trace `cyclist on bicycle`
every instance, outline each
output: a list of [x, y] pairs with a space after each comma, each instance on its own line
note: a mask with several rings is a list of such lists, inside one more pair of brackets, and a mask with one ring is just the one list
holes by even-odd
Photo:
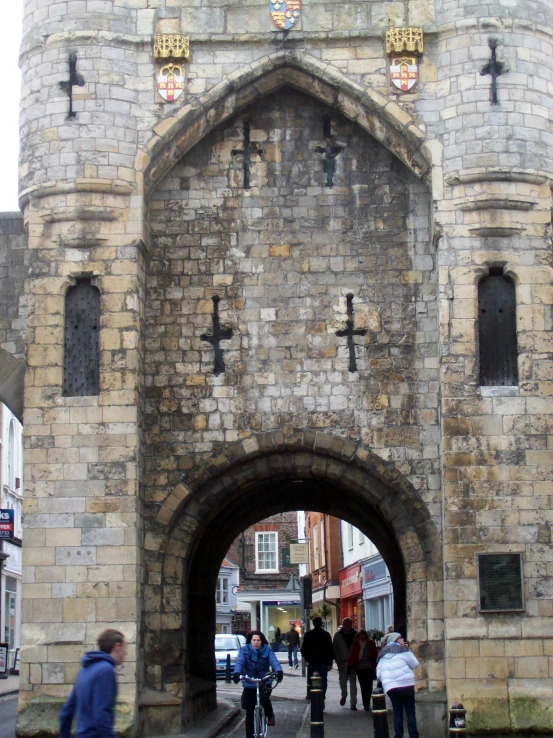
[[[283, 670], [274, 653], [269, 646], [266, 638], [261, 631], [256, 630], [249, 633], [247, 637], [247, 644], [241, 648], [236, 661], [233, 676], [234, 683], [239, 683], [241, 675], [259, 679], [267, 675], [272, 667], [278, 682], [282, 681], [283, 675]], [[256, 684], [243, 679], [244, 690], [242, 696], [242, 707], [246, 709], [246, 738], [254, 738], [254, 711], [257, 699]], [[275, 725], [275, 719], [270, 697], [271, 689], [263, 685], [261, 701], [267, 717], [267, 723], [270, 727]]]

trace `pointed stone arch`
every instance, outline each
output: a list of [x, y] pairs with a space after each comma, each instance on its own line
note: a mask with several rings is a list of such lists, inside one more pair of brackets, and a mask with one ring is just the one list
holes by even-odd
[[171, 168], [196, 144], [213, 129], [241, 111], [258, 99], [271, 93], [286, 85], [293, 87], [334, 108], [359, 125], [402, 161], [420, 179], [429, 173], [432, 163], [432, 147], [425, 144], [425, 136], [413, 119], [401, 106], [372, 89], [363, 89], [332, 65], [303, 52], [289, 50], [275, 52], [236, 70], [202, 96], [186, 105], [173, 117], [167, 118], [157, 126], [145, 152], [141, 152], [137, 158], [136, 167], [143, 179], [144, 195], [148, 197]]

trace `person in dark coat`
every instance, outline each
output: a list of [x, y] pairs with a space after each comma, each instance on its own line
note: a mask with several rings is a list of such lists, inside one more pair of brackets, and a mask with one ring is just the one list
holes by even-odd
[[[238, 684], [241, 675], [259, 679], [267, 675], [272, 667], [278, 682], [282, 682], [283, 670], [274, 653], [269, 646], [266, 638], [261, 631], [256, 630], [249, 633], [247, 637], [247, 644], [241, 648], [235, 663], [233, 678], [234, 682]], [[254, 711], [256, 704], [257, 684], [244, 680], [243, 684], [244, 688], [242, 696], [242, 706], [246, 711], [246, 738], [253, 738], [254, 732]], [[270, 698], [270, 688], [262, 685], [261, 696], [261, 703], [266, 713], [268, 725], [275, 726], [275, 717]]]
[[313, 630], [307, 631], [303, 639], [303, 644], [300, 650], [303, 657], [308, 665], [307, 677], [308, 689], [308, 695], [310, 690], [311, 678], [314, 673], [318, 673], [322, 678], [321, 685], [323, 693], [323, 698], [326, 696], [328, 671], [332, 668], [332, 664], [334, 659], [334, 651], [331, 637], [329, 633], [322, 629], [322, 619], [317, 616], [312, 619]]
[[293, 624], [291, 624], [290, 629], [287, 635], [288, 659], [290, 668], [298, 668], [298, 660], [297, 655], [300, 644], [300, 636]]
[[375, 673], [376, 663], [378, 654], [376, 643], [368, 635], [367, 630], [361, 629], [357, 633], [354, 639], [349, 661], [349, 665], [354, 668], [361, 688], [362, 700], [365, 711], [369, 711]]
[[110, 629], [103, 632], [98, 639], [99, 651], [89, 651], [82, 658], [81, 663], [82, 667], [77, 676], [73, 689], [60, 714], [60, 738], [70, 738], [73, 719], [76, 715], [76, 725], [75, 738], [115, 738], [114, 726], [114, 710], [117, 692], [115, 668], [121, 665], [126, 657], [127, 649], [126, 640], [122, 632]]

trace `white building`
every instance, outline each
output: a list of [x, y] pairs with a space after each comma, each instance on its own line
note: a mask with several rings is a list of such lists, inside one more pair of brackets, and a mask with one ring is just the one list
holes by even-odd
[[368, 630], [376, 628], [385, 633], [389, 624], [393, 624], [393, 591], [392, 582], [386, 565], [375, 545], [359, 530], [349, 523], [341, 520], [341, 538], [343, 562], [344, 568], [359, 561], [360, 567], [364, 616], [364, 627]]
[[232, 621], [237, 608], [239, 580], [239, 567], [228, 559], [225, 558], [220, 568], [217, 582], [216, 593], [216, 633], [232, 633]]
[[0, 510], [14, 510], [14, 539], [9, 541], [0, 539], [1, 568], [0, 595], [0, 641], [7, 643], [10, 650], [10, 666], [13, 665], [16, 649], [20, 647], [21, 615], [22, 562], [21, 549], [22, 523], [22, 480], [23, 458], [23, 432], [22, 425], [6, 406], [0, 402]]

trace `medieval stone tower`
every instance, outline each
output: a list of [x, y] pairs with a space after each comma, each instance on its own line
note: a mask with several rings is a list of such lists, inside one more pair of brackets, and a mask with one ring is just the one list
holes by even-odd
[[[226, 548], [240, 530], [270, 514], [296, 508], [320, 510], [354, 522], [379, 545], [394, 579], [397, 621], [421, 661], [417, 686], [425, 736], [443, 735], [443, 705], [461, 699], [469, 711], [471, 729], [480, 732], [551, 731], [553, 577], [552, 504], [553, 422], [551, 184], [553, 180], [553, 7], [550, 0], [287, 1], [249, 0], [26, 0], [22, 51], [21, 206], [28, 238], [28, 276], [12, 332], [26, 340], [25, 425], [26, 442], [22, 684], [18, 734], [55, 734], [57, 710], [77, 672], [79, 657], [104, 627], [119, 627], [128, 635], [132, 650], [121, 680], [119, 726], [129, 735], [173, 734], [214, 705], [214, 581]], [[19, 342], [1, 346], [18, 354]]]

